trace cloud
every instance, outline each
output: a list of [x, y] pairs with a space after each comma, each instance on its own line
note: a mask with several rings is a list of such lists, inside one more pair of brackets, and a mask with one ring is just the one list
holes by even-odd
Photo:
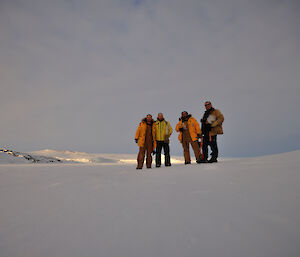
[[[174, 127], [182, 109], [188, 110], [199, 120], [203, 113], [205, 100], [210, 99], [225, 115], [225, 135], [219, 138], [221, 153], [228, 156], [253, 155], [299, 149], [300, 119], [294, 118], [298, 110], [300, 54], [298, 48], [300, 41], [298, 12], [300, 8], [298, 1], [178, 1], [63, 1], [33, 1], [0, 1], [0, 65], [1, 105], [0, 109], [2, 144], [22, 150], [32, 150], [44, 148], [54, 148], [98, 152], [133, 152], [137, 150], [133, 142], [133, 135], [140, 119], [149, 112], [155, 114], [162, 111]], [[172, 153], [181, 154], [181, 146], [173, 134], [171, 147]]]

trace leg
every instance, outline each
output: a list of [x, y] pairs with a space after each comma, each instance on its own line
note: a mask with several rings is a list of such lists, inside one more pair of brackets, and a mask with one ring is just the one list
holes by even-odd
[[145, 155], [145, 147], [141, 147], [140, 146], [139, 151], [137, 158], [137, 169], [142, 169], [144, 161]]
[[187, 141], [182, 141], [182, 144], [184, 153], [185, 163], [187, 164], [191, 162], [189, 150], [189, 142]]
[[163, 143], [164, 152], [165, 156], [165, 166], [171, 166], [170, 157], [170, 152], [169, 143]]
[[159, 141], [157, 141], [156, 154], [156, 159], [155, 157], [156, 163], [156, 167], [160, 167], [161, 165], [161, 151], [163, 146], [163, 142]]
[[211, 139], [210, 145], [212, 153], [211, 155], [212, 155], [210, 162], [211, 161], [215, 162], [217, 160], [218, 156], [218, 151], [217, 140], [217, 136], [215, 135], [216, 136], [212, 136]]
[[200, 162], [200, 153], [198, 141], [191, 141], [191, 143], [195, 156], [197, 164], [198, 163]]
[[202, 150], [203, 152], [204, 157], [204, 161], [207, 161], [208, 157], [208, 150], [209, 140], [209, 136], [207, 135], [206, 137], [206, 134], [203, 138]]
[[146, 147], [147, 155], [146, 160], [146, 164], [147, 168], [151, 168], [152, 160], [152, 154], [151, 156], [153, 149], [152, 144], [150, 144]]

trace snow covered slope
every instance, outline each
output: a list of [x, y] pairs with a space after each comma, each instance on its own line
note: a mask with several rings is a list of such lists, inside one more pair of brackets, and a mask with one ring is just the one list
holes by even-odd
[[214, 164], [173, 165], [172, 167], [137, 171], [133, 165], [0, 165], [0, 257], [166, 257], [298, 257], [300, 253], [300, 151], [285, 154], [237, 160], [231, 160]]
[[60, 163], [61, 161], [60, 159], [52, 157], [47, 156], [49, 157], [39, 155], [24, 153], [14, 151], [6, 149], [0, 149], [0, 164], [6, 164], [35, 163]]
[[119, 158], [114, 158], [111, 156], [105, 156], [105, 154], [94, 154], [81, 152], [67, 151], [63, 151], [46, 149], [44, 150], [43, 150], [32, 152], [32, 154], [42, 155], [45, 156], [52, 157], [60, 159], [64, 162], [85, 163], [117, 163], [119, 160]]
[[[22, 153], [14, 151], [4, 149], [0, 149], [0, 164], [6, 164], [45, 163], [54, 163], [93, 164], [135, 164], [136, 160], [137, 154], [106, 154], [90, 153], [70, 151], [66, 151], [52, 150], [48, 149], [26, 153]], [[173, 156], [171, 159], [172, 163], [174, 164], [183, 162], [183, 157], [179, 157]]]

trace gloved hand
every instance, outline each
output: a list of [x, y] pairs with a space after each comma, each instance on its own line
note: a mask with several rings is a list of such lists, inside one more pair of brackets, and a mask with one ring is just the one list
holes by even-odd
[[135, 142], [138, 143], [138, 139], [135, 139]]
[[179, 128], [179, 131], [183, 132], [185, 130], [182, 128], [183, 127]]
[[217, 120], [215, 121], [211, 124], [211, 127], [214, 127], [218, 125], [218, 121]]
[[200, 139], [201, 138], [201, 134], [197, 134], [197, 138]]

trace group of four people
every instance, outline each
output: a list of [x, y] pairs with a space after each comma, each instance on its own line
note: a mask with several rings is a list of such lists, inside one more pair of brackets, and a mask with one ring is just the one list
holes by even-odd
[[[185, 111], [183, 111], [176, 127], [176, 131], [179, 132], [178, 138], [182, 145], [184, 154], [185, 164], [190, 164], [191, 162], [189, 147], [190, 144], [193, 149], [197, 163], [210, 163], [217, 162], [218, 155], [217, 138], [217, 134], [223, 134], [222, 124], [224, 120], [223, 114], [217, 109], [213, 108], [211, 102], [207, 101], [204, 106], [206, 110], [201, 121], [201, 129], [197, 120]], [[151, 168], [152, 160], [152, 154], [156, 153], [156, 167], [161, 167], [161, 155], [162, 149], [164, 149], [165, 161], [165, 166], [171, 166], [170, 156], [169, 139], [173, 131], [169, 122], [165, 120], [163, 114], [159, 113], [156, 121], [152, 120], [152, 115], [148, 114], [140, 123], [136, 132], [135, 141], [139, 147], [139, 151], [137, 159], [137, 169], [142, 169], [146, 154], [146, 164], [147, 168]], [[211, 149], [211, 157], [208, 161], [208, 145]]]

